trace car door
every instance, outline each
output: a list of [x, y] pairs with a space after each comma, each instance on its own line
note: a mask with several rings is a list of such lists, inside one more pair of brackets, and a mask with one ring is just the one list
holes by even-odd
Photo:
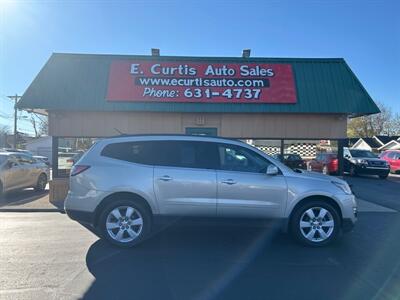
[[22, 188], [30, 187], [34, 185], [35, 185], [36, 181], [38, 177], [38, 168], [35, 167], [33, 158], [27, 155], [23, 154], [17, 154], [17, 159], [20, 165], [21, 175], [21, 183], [19, 187]]
[[271, 176], [266, 175], [266, 171], [271, 162], [259, 154], [247, 148], [235, 145], [225, 144], [220, 144], [218, 148], [220, 164], [217, 173], [217, 216], [252, 217], [260, 217], [264, 218], [273, 217], [280, 217], [286, 204], [287, 196], [287, 182], [282, 174]]
[[393, 171], [397, 171], [400, 170], [400, 153], [396, 152], [392, 152], [391, 161], [389, 163]]
[[8, 190], [20, 188], [22, 186], [23, 186], [25, 176], [24, 169], [23, 165], [21, 164], [21, 160], [19, 156], [13, 155], [9, 155], [8, 162], [11, 163], [10, 167], [6, 169], [5, 183], [7, 187], [5, 188]]
[[158, 203], [160, 214], [169, 215], [202, 216], [216, 216], [216, 192], [217, 194], [216, 179], [217, 151], [216, 144], [207, 142], [187, 141], [156, 141], [154, 146], [158, 153], [154, 170], [154, 189]]
[[321, 156], [322, 155], [318, 154], [315, 159], [312, 159], [309, 164], [310, 166], [310, 170], [313, 171], [319, 171], [320, 167], [320, 162]]

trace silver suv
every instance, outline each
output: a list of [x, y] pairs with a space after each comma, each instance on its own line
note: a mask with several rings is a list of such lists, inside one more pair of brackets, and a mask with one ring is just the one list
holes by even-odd
[[171, 135], [124, 136], [105, 139], [98, 142], [78, 161], [71, 171], [70, 188], [65, 204], [65, 210], [71, 218], [83, 223], [88, 223], [100, 231], [103, 237], [113, 244], [124, 247], [135, 246], [149, 235], [154, 217], [161, 216], [225, 217], [266, 218], [279, 219], [283, 221], [284, 229], [291, 232], [297, 240], [307, 245], [322, 246], [334, 241], [342, 232], [351, 230], [357, 220], [357, 208], [355, 198], [346, 182], [337, 178], [311, 172], [298, 170], [294, 171], [257, 149], [240, 141], [221, 138]]

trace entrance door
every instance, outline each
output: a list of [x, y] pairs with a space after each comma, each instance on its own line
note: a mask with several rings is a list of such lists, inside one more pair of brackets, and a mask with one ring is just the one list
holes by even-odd
[[212, 136], [217, 136], [217, 128], [205, 127], [188, 127], [186, 128], [185, 129], [185, 133], [191, 135], [195, 135]]

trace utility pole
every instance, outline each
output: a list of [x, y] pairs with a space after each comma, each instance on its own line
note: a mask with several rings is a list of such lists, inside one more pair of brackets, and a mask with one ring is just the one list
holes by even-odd
[[22, 97], [17, 94], [14, 96], [8, 96], [10, 99], [15, 101], [14, 110], [14, 131], [13, 148], [16, 149], [17, 147], [17, 106], [18, 100]]

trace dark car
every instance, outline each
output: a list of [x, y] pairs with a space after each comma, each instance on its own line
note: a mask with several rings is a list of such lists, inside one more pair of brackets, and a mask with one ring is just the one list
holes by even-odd
[[274, 157], [274, 158], [282, 162], [287, 166], [293, 169], [306, 169], [306, 165], [305, 163], [299, 154], [284, 154], [283, 157], [279, 154], [276, 154], [272, 156]]
[[371, 175], [376, 175], [383, 179], [387, 178], [390, 171], [390, 166], [385, 160], [381, 159], [371, 151], [358, 149], [352, 149], [344, 148], [344, 171], [349, 173], [352, 177], [360, 174]]
[[320, 172], [324, 174], [337, 174], [338, 170], [338, 161], [337, 154], [335, 153], [321, 153], [316, 156], [316, 158], [308, 162], [307, 166], [307, 170], [312, 171]]

